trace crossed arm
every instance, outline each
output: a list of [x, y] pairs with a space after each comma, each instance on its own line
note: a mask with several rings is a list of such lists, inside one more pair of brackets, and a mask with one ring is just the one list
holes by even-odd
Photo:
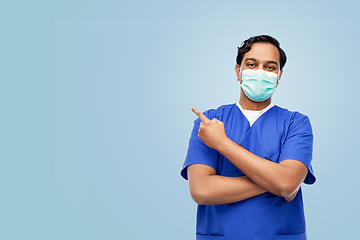
[[291, 201], [295, 196], [308, 171], [306, 165], [299, 161], [295, 160], [285, 160], [280, 163], [275, 163], [259, 157], [245, 149], [231, 140], [226, 136], [223, 123], [216, 119], [210, 120], [198, 110], [192, 108], [193, 112], [198, 115], [201, 121], [198, 137], [208, 146], [215, 149], [221, 153], [247, 176], [245, 177], [227, 177], [216, 175], [216, 170], [206, 165], [199, 164], [189, 165], [188, 170], [190, 192], [195, 202], [199, 204], [208, 205], [231, 203], [247, 199], [261, 194], [268, 191], [279, 196], [284, 197], [287, 201]]

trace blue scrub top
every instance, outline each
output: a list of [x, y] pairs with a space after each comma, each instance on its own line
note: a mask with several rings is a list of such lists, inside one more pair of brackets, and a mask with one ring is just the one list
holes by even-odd
[[[302, 193], [301, 188], [292, 202], [287, 202], [284, 198], [268, 192], [236, 203], [217, 205], [199, 205], [197, 215], [196, 239], [203, 240], [215, 240], [219, 239], [234, 240], [258, 240], [277, 239], [306, 240], [306, 228], [303, 207]], [[311, 165], [313, 140], [312, 128], [308, 117], [298, 112], [292, 112], [275, 105], [259, 117], [251, 127], [248, 121], [236, 104], [230, 104], [206, 111], [204, 115], [211, 119], [216, 118], [224, 123], [226, 135], [232, 140], [256, 155], [265, 159], [278, 163], [287, 159], [294, 159], [302, 162], [308, 167], [309, 171], [304, 181], [307, 184], [313, 184], [316, 179]], [[188, 151], [181, 174], [187, 180], [187, 167], [192, 164], [205, 164], [215, 169], [218, 175], [231, 177], [244, 176], [244, 174], [220, 153], [204, 144], [202, 140], [198, 138], [198, 131], [201, 120], [197, 118], [194, 123], [194, 127], [190, 138]]]

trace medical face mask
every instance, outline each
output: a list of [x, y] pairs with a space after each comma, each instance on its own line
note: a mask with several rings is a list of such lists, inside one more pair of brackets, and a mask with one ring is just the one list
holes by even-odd
[[276, 89], [277, 77], [278, 79], [278, 74], [270, 72], [267, 72], [261, 69], [257, 70], [242, 70], [242, 81], [241, 86], [245, 94], [252, 100], [258, 102], [264, 101], [268, 99], [272, 95]]

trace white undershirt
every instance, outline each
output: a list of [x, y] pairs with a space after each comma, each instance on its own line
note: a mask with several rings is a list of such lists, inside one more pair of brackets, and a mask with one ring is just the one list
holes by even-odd
[[236, 104], [242, 112], [249, 122], [251, 127], [256, 120], [264, 113], [272, 107], [275, 106], [273, 103], [271, 103], [264, 109], [259, 111], [255, 110], [244, 110], [239, 103], [238, 101]]

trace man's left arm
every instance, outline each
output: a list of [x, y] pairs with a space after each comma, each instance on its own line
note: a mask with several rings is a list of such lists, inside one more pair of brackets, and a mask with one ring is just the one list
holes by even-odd
[[308, 169], [306, 165], [298, 160], [288, 159], [278, 163], [273, 162], [262, 158], [250, 152], [230, 139], [226, 136], [223, 123], [216, 119], [210, 120], [198, 110], [192, 108], [195, 114], [197, 114], [201, 120], [199, 131], [199, 138], [203, 140], [206, 145], [217, 150], [222, 154], [256, 184], [266, 190], [272, 193], [285, 198], [289, 201], [293, 198], [304, 180], [308, 172]]
[[219, 143], [216, 149], [221, 153], [255, 183], [261, 187], [272, 193], [285, 198], [289, 198], [295, 194], [304, 180], [308, 172], [306, 165], [299, 161], [290, 159], [277, 163], [264, 159], [250, 152], [241, 146], [227, 138], [225, 142]]

